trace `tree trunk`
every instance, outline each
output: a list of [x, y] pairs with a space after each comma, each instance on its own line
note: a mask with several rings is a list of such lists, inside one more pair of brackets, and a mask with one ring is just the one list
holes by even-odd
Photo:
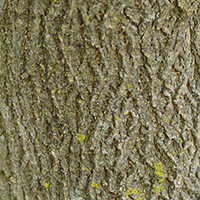
[[198, 0], [87, 0], [4, 0], [0, 5], [0, 144], [0, 199], [5, 200], [108, 200], [134, 199], [141, 200], [167, 199], [176, 200], [196, 200], [200, 199], [200, 81], [200, 5]]

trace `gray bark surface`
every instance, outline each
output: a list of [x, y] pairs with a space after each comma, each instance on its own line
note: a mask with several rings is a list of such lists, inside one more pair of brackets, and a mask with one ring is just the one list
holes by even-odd
[[200, 199], [200, 53], [200, 0], [53, 0], [6, 0], [0, 2], [0, 199], [5, 200], [111, 200], [131, 199], [138, 200], [196, 200]]

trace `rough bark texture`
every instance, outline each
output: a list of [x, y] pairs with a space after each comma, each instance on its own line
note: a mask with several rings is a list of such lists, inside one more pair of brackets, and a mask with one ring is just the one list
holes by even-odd
[[6, 0], [0, 3], [0, 140], [0, 199], [5, 200], [87, 200], [128, 199], [147, 200], [151, 199], [192, 200], [200, 199], [200, 47], [200, 7], [199, 0], [53, 0]]

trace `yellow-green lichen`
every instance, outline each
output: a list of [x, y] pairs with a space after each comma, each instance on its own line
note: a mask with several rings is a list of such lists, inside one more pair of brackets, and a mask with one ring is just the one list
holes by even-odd
[[138, 194], [138, 198], [135, 200], [142, 200], [141, 195], [142, 197], [142, 194]]
[[154, 172], [157, 178], [158, 178], [155, 184], [157, 185], [153, 185], [153, 192], [155, 193], [159, 193], [161, 189], [162, 191], [164, 188], [162, 184], [163, 180], [164, 182], [163, 178], [160, 178], [164, 175], [163, 174], [161, 170], [161, 164], [160, 162], [158, 163], [154, 163]]
[[86, 15], [86, 19], [89, 19], [90, 16], [88, 15]]
[[129, 114], [127, 113], [129, 112], [125, 112], [125, 115]]
[[162, 183], [163, 181], [162, 177], [161, 179], [160, 177], [158, 180], [159, 183]]
[[168, 119], [166, 116], [163, 118], [163, 122], [166, 123], [167, 123]]
[[66, 51], [68, 51], [68, 47], [66, 45], [65, 50]]
[[96, 188], [97, 188], [97, 184], [93, 182], [91, 185], [91, 187]]
[[157, 188], [154, 184], [153, 186], [153, 191], [154, 193], [158, 193], [160, 191], [159, 188]]
[[115, 120], [118, 120], [118, 116], [114, 115], [116, 116], [114, 116]]
[[122, 21], [118, 18], [116, 18], [116, 21], [120, 22]]
[[44, 187], [47, 188], [49, 187], [49, 184], [48, 183], [44, 183]]
[[161, 177], [163, 173], [162, 172], [160, 167], [161, 163], [155, 163], [154, 166], [154, 173], [155, 173], [157, 177]]
[[126, 192], [125, 195], [127, 196], [131, 194], [132, 193], [133, 194], [137, 194], [138, 192], [136, 188], [134, 188], [130, 187]]
[[161, 183], [159, 186], [159, 190], [163, 190], [164, 188]]
[[153, 187], [153, 192], [156, 193], [161, 193], [159, 192], [165, 188], [161, 185], [163, 184], [160, 184], [157, 188], [154, 184]]
[[81, 142], [85, 139], [85, 135], [81, 134], [77, 134], [76, 137], [77, 140]]
[[89, 171], [87, 167], [85, 167], [84, 170], [88, 172]]
[[132, 84], [126, 84], [127, 87], [130, 88], [132, 87]]

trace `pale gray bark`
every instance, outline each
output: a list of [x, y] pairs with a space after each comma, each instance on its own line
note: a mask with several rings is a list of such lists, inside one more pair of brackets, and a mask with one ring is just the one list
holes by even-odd
[[200, 199], [200, 98], [200, 5], [198, 0], [87, 0], [5, 0], [0, 6], [0, 199], [7, 200], [27, 200], [60, 199], [64, 200], [125, 199], [150, 200], [148, 199], [195, 200]]

